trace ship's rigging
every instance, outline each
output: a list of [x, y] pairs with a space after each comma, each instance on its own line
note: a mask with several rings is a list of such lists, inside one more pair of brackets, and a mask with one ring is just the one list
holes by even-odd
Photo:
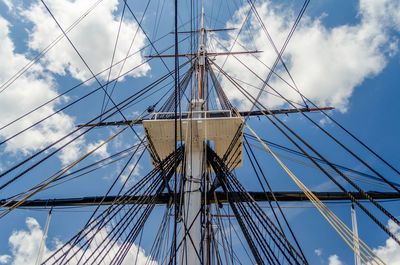
[[[158, 59], [168, 72], [121, 101], [114, 100], [108, 86], [115, 85], [120, 77], [127, 74], [120, 71], [117, 78], [110, 77], [112, 67], [122, 62], [111, 62], [107, 83], [103, 84], [85, 61], [68, 35], [69, 29], [64, 29], [45, 2], [41, 2], [92, 75], [90, 79], [99, 85], [96, 89], [71, 102], [57, 112], [62, 111], [98, 91], [102, 91], [104, 96], [100, 114], [77, 126], [74, 131], [0, 173], [0, 189], [5, 189], [53, 156], [63, 148], [85, 134], [104, 127], [118, 128], [113, 135], [82, 157], [26, 190], [1, 200], [1, 219], [15, 209], [29, 207], [91, 206], [95, 208], [81, 230], [44, 259], [42, 264], [123, 264], [133, 244], [140, 244], [146, 224], [159, 204], [164, 210], [150, 250], [148, 263], [169, 264], [230, 264], [243, 263], [232, 243], [233, 239], [240, 242], [240, 253], [245, 253], [247, 261], [258, 264], [310, 264], [280, 204], [281, 201], [310, 201], [354, 253], [358, 261], [367, 264], [385, 264], [366, 244], [322, 202], [346, 200], [355, 205], [385, 233], [399, 244], [399, 239], [383, 224], [374, 211], [400, 225], [398, 218], [385, 208], [379, 200], [400, 198], [399, 184], [387, 178], [314, 120], [311, 113], [322, 114], [389, 167], [393, 173], [400, 175], [394, 167], [336, 121], [329, 113], [330, 107], [321, 107], [301, 93], [283, 58], [284, 52], [309, 3], [305, 0], [280, 50], [275, 44], [253, 1], [249, 0], [247, 16], [254, 15], [277, 56], [266, 77], [260, 76], [239, 57], [244, 54], [254, 56], [263, 51], [251, 50], [233, 51], [228, 48], [222, 51], [207, 51], [207, 33], [236, 30], [240, 33], [242, 29], [222, 28], [206, 28], [204, 12], [194, 8], [195, 2], [190, 0], [191, 12], [190, 30], [180, 31], [178, 20], [178, 1], [175, 0], [174, 21], [174, 44], [162, 51], [157, 48], [149, 35], [145, 34], [148, 41], [147, 50], [156, 53], [147, 55], [146, 62]], [[33, 199], [37, 194], [123, 159], [126, 161], [104, 195], [69, 198]], [[333, 163], [279, 116], [296, 114], [308, 121], [353, 158], [372, 172], [368, 174]], [[308, 159], [307, 165], [317, 169], [334, 183], [341, 192], [313, 192], [283, 163], [283, 156], [271, 148], [276, 148]], [[261, 161], [254, 152], [259, 147], [275, 160], [300, 191], [274, 192]], [[77, 168], [79, 164], [106, 144], [120, 136], [127, 130], [139, 139], [138, 143], [99, 161]], [[250, 72], [261, 85], [257, 94], [252, 93], [236, 78], [228, 73], [214, 58], [230, 56]], [[291, 149], [260, 138], [249, 122], [251, 117], [261, 117], [270, 122], [295, 149]], [[173, 91], [156, 100], [132, 119], [124, 115], [124, 110], [172, 83]], [[245, 160], [261, 191], [249, 191], [236, 174], [235, 169], [241, 167]], [[250, 110], [238, 110], [226, 94], [221, 79], [251, 104]], [[299, 95], [299, 103], [291, 100], [269, 84], [270, 78], [280, 78]], [[149, 153], [152, 168], [133, 184], [129, 180], [140, 160]], [[267, 90], [287, 103], [287, 109], [270, 109], [261, 99], [262, 93]], [[364, 191], [357, 182], [361, 180], [388, 188], [389, 192]], [[141, 30], [144, 15], [140, 18], [136, 16], [128, 1], [123, 1], [123, 11], [131, 14]], [[0, 146], [46, 120], [49, 116], [1, 141]], [[180, 43], [191, 40], [189, 53], [179, 53]], [[287, 73], [287, 80], [278, 74], [278, 66]], [[26, 116], [24, 115], [0, 128], [3, 129]], [[173, 71], [169, 68], [167, 60], [174, 60]], [[11, 78], [1, 89], [6, 89], [12, 82]], [[270, 212], [266, 212], [262, 205], [268, 205]], [[167, 54], [172, 47], [175, 54]], [[142, 127], [144, 134], [137, 132]], [[364, 206], [365, 200], [371, 207]]]

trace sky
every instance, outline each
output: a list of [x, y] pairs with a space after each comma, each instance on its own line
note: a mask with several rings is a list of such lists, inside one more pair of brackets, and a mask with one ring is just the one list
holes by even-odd
[[[0, 99], [0, 128], [52, 98], [59, 96], [56, 100], [0, 131], [0, 140], [4, 140], [39, 120], [97, 88], [99, 83], [104, 83], [133, 68], [119, 80], [115, 88], [107, 87], [117, 103], [175, 67], [172, 59], [165, 60], [153, 59], [147, 62], [147, 56], [159, 53], [172, 54], [174, 49], [168, 49], [173, 43], [173, 7], [171, 1], [152, 0], [146, 10], [145, 1], [131, 2], [129, 10], [116, 0], [104, 1], [62, 0], [45, 2], [70, 39], [62, 38], [62, 32], [40, 1], [18, 1], [2, 0], [0, 4]], [[308, 98], [319, 106], [331, 106], [336, 108], [328, 113], [397, 168], [400, 168], [398, 156], [400, 128], [398, 120], [400, 92], [398, 86], [400, 79], [399, 70], [400, 0], [375, 0], [344, 1], [322, 0], [311, 1], [284, 53], [283, 58], [298, 89]], [[258, 20], [251, 15], [238, 39], [236, 35], [249, 9], [245, 1], [206, 1], [202, 2], [206, 13], [205, 22], [207, 28], [236, 28], [236, 30], [209, 34], [207, 40], [207, 50], [225, 51], [234, 44], [233, 51], [254, 50], [263, 52], [255, 55], [241, 55], [241, 59], [254, 73], [233, 57], [216, 57], [214, 62], [222, 67], [229, 75], [242, 81], [243, 87], [253, 95], [257, 95], [268, 70], [264, 65], [271, 66], [276, 58], [276, 54]], [[75, 129], [76, 125], [86, 123], [113, 104], [104, 99], [104, 92], [99, 90], [20, 135], [0, 145], [0, 171], [4, 171]], [[310, 203], [284, 203], [284, 210], [311, 264], [355, 264], [352, 252]], [[18, 209], [0, 219], [0, 264], [34, 264], [43, 232], [48, 210]], [[76, 140], [50, 159], [4, 189], [0, 191], [0, 199], [22, 192], [100, 145], [120, 129], [114, 127], [94, 130]], [[33, 198], [41, 199], [103, 195], [122, 168], [125, 159], [96, 172], [40, 193]], [[301, 7], [301, 1], [260, 1], [255, 2], [260, 17], [278, 49], [282, 46]], [[367, 173], [371, 173], [357, 161], [353, 159], [300, 115], [281, 116], [283, 121], [319, 150], [331, 161]], [[91, 212], [84, 208], [73, 211], [66, 209], [54, 209], [45, 250], [46, 256], [77, 232]], [[400, 264], [400, 248], [358, 209], [359, 235], [388, 265]], [[395, 174], [321, 114], [309, 114], [315, 121], [337, 137], [391, 181], [397, 181]], [[337, 191], [333, 184], [317, 170], [300, 165], [291, 160], [281, 158], [312, 191]], [[296, 186], [272, 158], [264, 150], [255, 149], [256, 155], [260, 158], [274, 188], [281, 191], [298, 190]], [[105, 158], [138, 142], [138, 138], [129, 130], [104, 145], [82, 163], [86, 164]], [[123, 111], [127, 119], [134, 119], [148, 107], [169, 95], [172, 80], [168, 79], [163, 87], [147, 98]], [[291, 80], [280, 63], [275, 70], [283, 79], [273, 76], [269, 84], [297, 106], [303, 106], [301, 96], [281, 80]], [[263, 138], [290, 147], [290, 143], [265, 119], [250, 118], [249, 125]], [[220, 77], [222, 87], [233, 104], [244, 111], [252, 106], [225, 77]], [[243, 167], [234, 172], [249, 190], [259, 188], [257, 182], [249, 173], [249, 161], [245, 158]], [[269, 89], [269, 93], [263, 93], [260, 100], [266, 107], [275, 109], [291, 107], [272, 93], [277, 93]], [[151, 169], [149, 157], [147, 153], [133, 172], [132, 185]], [[351, 228], [350, 205], [332, 205], [332, 210]], [[183, 30], [189, 30], [187, 22], [190, 17], [187, 2], [181, 0], [179, 22]], [[13, 76], [44, 50], [45, 54], [14, 82]], [[380, 213], [374, 212], [393, 234], [400, 234], [399, 228]], [[139, 262], [144, 262], [152, 239], [148, 236], [139, 250]], [[395, 216], [400, 216], [400, 210], [396, 202], [382, 203]], [[188, 40], [184, 40], [179, 48], [181, 52], [190, 52]], [[384, 190], [380, 187], [359, 183], [364, 190]], [[66, 94], [62, 93], [88, 79], [85, 84]], [[77, 135], [73, 134], [54, 146], [59, 147]], [[155, 212], [154, 221], [163, 212], [161, 207]], [[103, 71], [113, 63], [119, 63], [110, 71]], [[22, 168], [9, 175], [4, 181], [21, 172]], [[147, 47], [149, 39], [156, 40], [153, 47]], [[127, 54], [132, 54], [127, 61], [120, 62]], [[90, 79], [94, 73], [100, 73], [96, 79]], [[138, 28], [137, 20], [141, 21], [142, 29]], [[122, 11], [126, 15], [120, 24]], [[137, 252], [136, 244], [130, 254]], [[145, 134], [138, 128], [139, 137]], [[121, 115], [112, 120], [122, 120]], [[194, 9], [198, 16], [201, 9]]]

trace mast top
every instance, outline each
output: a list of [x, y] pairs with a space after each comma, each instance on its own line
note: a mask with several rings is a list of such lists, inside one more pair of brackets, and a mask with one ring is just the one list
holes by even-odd
[[202, 7], [201, 22], [201, 28], [204, 29], [204, 7]]
[[201, 20], [200, 37], [200, 41], [198, 55], [198, 88], [197, 99], [203, 99], [204, 87], [204, 78], [206, 53], [205, 50], [205, 38], [204, 17], [204, 8], [202, 8]]

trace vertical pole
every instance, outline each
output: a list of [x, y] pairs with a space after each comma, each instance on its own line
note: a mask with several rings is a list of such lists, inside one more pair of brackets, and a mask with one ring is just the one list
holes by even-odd
[[358, 230], [356, 214], [354, 207], [354, 206], [352, 203], [351, 210], [352, 224], [352, 228], [353, 232], [356, 237], [357, 238], [353, 238], [354, 249], [354, 253], [355, 265], [362, 265], [361, 262], [359, 255], [360, 256], [359, 242], [358, 237]]
[[[175, 67], [174, 82], [175, 86], [174, 95], [174, 110], [175, 114], [174, 123], [174, 127], [175, 149], [175, 155], [177, 152], [178, 135], [177, 129], [178, 125], [177, 121], [178, 103], [178, 98], [179, 76], [179, 57], [177, 56], [179, 52], [178, 45], [179, 41], [178, 40], [178, 0], [174, 0], [174, 7], [175, 15], [174, 13], [175, 35]], [[177, 263], [177, 259], [176, 255], [177, 249], [177, 219], [178, 215], [177, 188], [177, 168], [176, 170], [177, 162], [177, 158], [175, 158], [174, 187], [174, 199], [173, 197], [174, 205], [174, 221], [173, 242], [172, 246], [174, 255], [173, 264], [176, 265]]]
[[204, 87], [204, 82], [205, 62], [205, 38], [204, 17], [204, 9], [202, 9], [201, 23], [200, 36], [200, 44], [198, 54], [199, 71], [198, 80], [198, 99], [203, 99]]
[[52, 208], [51, 208], [47, 217], [45, 226], [43, 236], [39, 249], [38, 255], [35, 264], [38, 265], [42, 263], [42, 259], [45, 246], [48, 233], [49, 226], [51, 218], [52, 212]]
[[207, 198], [207, 192], [210, 188], [209, 186], [210, 182], [210, 178], [209, 174], [204, 174], [203, 180], [204, 190], [203, 192], [204, 196], [204, 212], [203, 225], [202, 229], [203, 233], [202, 237], [203, 239], [202, 245], [203, 249], [203, 264], [206, 265], [210, 265], [211, 263], [211, 257], [210, 252], [211, 246], [210, 241], [211, 243], [211, 208], [210, 204], [207, 203], [209, 198]]
[[[199, 139], [196, 118], [201, 118], [201, 113], [194, 113], [192, 122], [188, 123], [191, 128], [188, 134], [188, 137], [185, 142], [186, 162], [185, 178], [186, 180], [184, 194], [184, 203], [183, 226], [181, 231], [183, 243], [181, 249], [180, 264], [186, 265], [191, 264], [200, 264], [201, 260], [200, 254], [201, 240], [201, 186], [204, 162], [204, 141]], [[198, 100], [192, 100], [192, 109], [195, 111], [202, 111], [203, 100]]]
[[204, 104], [203, 98], [204, 88], [205, 56], [205, 48], [204, 9], [202, 9], [200, 36], [200, 42], [198, 54], [198, 84], [197, 99], [192, 99], [190, 108], [194, 112], [192, 116], [192, 120], [188, 122], [188, 134], [185, 140], [185, 161], [186, 165], [185, 176], [184, 203], [182, 235], [183, 242], [180, 253], [180, 264], [184, 265], [191, 264], [199, 264], [203, 261], [200, 255], [201, 243], [201, 186], [204, 169], [204, 141], [199, 137], [198, 122], [196, 119], [201, 118]]

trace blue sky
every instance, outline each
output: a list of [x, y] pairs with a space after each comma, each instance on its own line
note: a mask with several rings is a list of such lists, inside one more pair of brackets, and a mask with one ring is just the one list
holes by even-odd
[[[300, 90], [320, 106], [333, 106], [336, 110], [329, 112], [334, 118], [397, 168], [400, 168], [398, 157], [400, 126], [398, 120], [400, 92], [398, 86], [400, 80], [398, 43], [400, 28], [399, 1], [374, 1], [370, 0], [344, 1], [323, 0], [311, 2], [286, 51], [284, 58]], [[90, 73], [64, 38], [24, 75], [0, 94], [0, 126], [4, 125], [15, 118], [90, 77]], [[61, 33], [41, 3], [34, 1], [4, 1], [0, 5], [0, 35], [2, 46], [0, 53], [0, 84], [5, 82], [57, 37]], [[104, 93], [97, 92], [71, 108], [57, 114], [44, 124], [0, 146], [0, 171], [5, 170], [74, 129], [77, 124], [81, 124], [100, 114]], [[354, 264], [352, 252], [310, 203], [283, 203], [284, 210], [311, 264]], [[109, 67], [123, 5], [115, 1], [103, 1], [70, 32], [71, 39], [95, 73]], [[0, 264], [26, 264], [36, 257], [38, 243], [48, 210], [17, 209], [0, 220]], [[22, 192], [67, 165], [117, 132], [120, 128], [96, 129], [0, 192], [0, 199]], [[145, 33], [154, 40], [173, 30], [172, 3], [156, 0], [151, 2], [142, 24], [145, 32], [138, 30], [136, 22], [127, 11], [114, 61], [122, 59], [128, 50], [132, 36], [136, 35], [132, 51], [136, 51], [148, 44]], [[122, 167], [124, 159], [110, 166], [36, 195], [37, 199], [103, 195]], [[352, 158], [298, 114], [281, 117], [288, 126], [294, 129], [331, 161], [370, 174], [358, 161]], [[296, 1], [257, 1], [257, 9], [279, 48], [301, 6]], [[76, 233], [88, 217], [91, 208], [54, 210], [47, 242], [48, 251], [54, 250], [57, 240], [63, 243]], [[206, 28], [240, 27], [243, 16], [248, 10], [244, 1], [204, 1], [206, 16]], [[362, 211], [358, 210], [359, 236], [391, 265], [400, 263], [400, 250]], [[166, 73], [166, 67], [157, 59], [144, 64], [119, 82], [112, 95], [116, 103]], [[311, 117], [338, 138], [390, 180], [397, 181], [398, 176], [320, 114], [314, 112]], [[96, 81], [92, 81], [18, 123], [0, 132], [2, 140], [97, 87]], [[238, 40], [250, 50], [263, 50], [258, 59], [271, 66], [275, 55], [257, 21], [252, 17]], [[320, 171], [282, 158], [291, 170], [313, 191], [338, 191]], [[274, 189], [282, 191], [299, 189], [272, 158], [265, 151], [254, 148], [255, 152], [260, 159]], [[64, 1], [47, 1], [56, 18], [66, 28], [96, 1]], [[84, 165], [96, 161], [137, 143], [137, 139], [130, 130], [126, 132], [84, 161]], [[251, 118], [248, 124], [263, 138], [293, 148], [287, 140], [264, 118]], [[148, 106], [166, 95], [172, 89], [169, 78], [162, 89], [123, 112], [129, 118], [134, 118]], [[259, 87], [261, 82], [230, 57], [223, 69], [231, 75]], [[233, 32], [208, 36], [208, 49], [223, 50], [232, 44], [237, 32]], [[245, 158], [243, 167], [236, 171], [239, 180], [251, 191], [260, 188], [250, 172], [249, 161]], [[241, 109], [249, 109], [249, 104], [223, 77], [220, 82], [231, 101]], [[329, 204], [334, 212], [351, 228], [350, 205]], [[299, 96], [275, 78], [271, 80], [271, 85], [293, 101], [301, 103]], [[124, 67], [125, 71], [147, 59], [143, 56], [155, 53], [153, 48], [131, 56]], [[134, 174], [133, 183], [150, 170], [149, 155], [145, 154]], [[287, 108], [287, 104], [265, 93], [260, 99], [269, 108]], [[267, 76], [267, 69], [248, 55], [243, 60], [261, 76]], [[157, 50], [161, 51], [173, 44], [173, 35], [169, 35], [154, 44]], [[188, 4], [181, 1], [179, 23], [183, 24], [189, 20]], [[129, 4], [139, 20], [144, 12], [144, 2]], [[400, 216], [400, 211], [396, 202], [382, 203], [395, 216]], [[148, 228], [158, 225], [157, 219], [163, 212], [163, 207], [158, 207]], [[147, 252], [152, 242], [150, 228], [142, 246]], [[383, 224], [389, 225], [387, 218], [368, 206]], [[365, 190], [383, 190], [382, 188], [357, 182]], [[181, 44], [181, 52], [189, 52], [189, 45], [187, 40]], [[165, 62], [169, 69], [173, 69], [173, 60], [169, 59]], [[99, 77], [100, 83], [107, 80], [107, 73]], [[256, 95], [257, 90], [247, 85], [247, 90]], [[286, 79], [282, 66], [276, 69]], [[398, 233], [398, 227], [391, 225], [392, 233]], [[217, 58], [216, 63], [222, 66], [224, 58]], [[115, 67], [110, 78], [119, 74]], [[243, 50], [241, 46], [234, 46], [234, 50]], [[18, 169], [7, 178], [22, 171]], [[139, 134], [143, 136], [142, 129], [137, 127]], [[121, 116], [115, 116], [112, 120], [120, 120]], [[29, 251], [22, 251], [29, 244]], [[174, 53], [171, 48], [166, 54]]]

